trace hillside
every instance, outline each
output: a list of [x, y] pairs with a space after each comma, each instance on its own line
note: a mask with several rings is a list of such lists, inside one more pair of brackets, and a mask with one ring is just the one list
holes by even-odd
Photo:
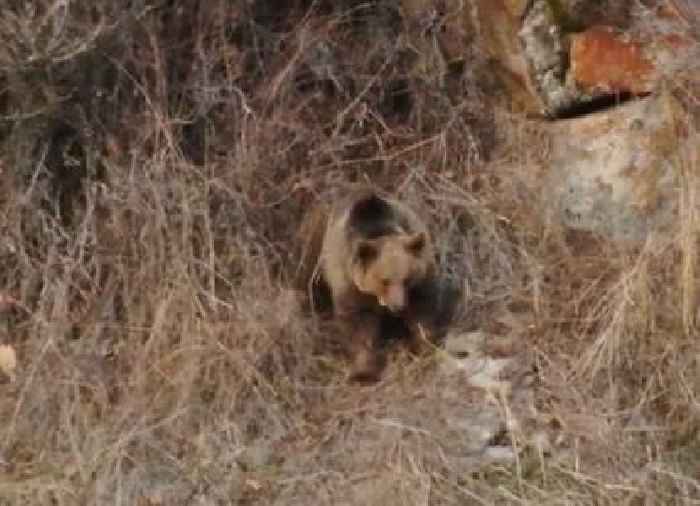
[[[0, 505], [239, 505], [700, 504], [700, 309], [700, 67], [700, 13], [692, 0], [627, 2], [604, 1], [258, 0], [232, 2], [224, 0], [6, 0], [0, 22]], [[430, 222], [444, 274], [461, 288], [459, 307], [445, 346], [418, 360], [397, 348], [380, 383], [366, 387], [346, 383], [348, 363], [342, 342], [323, 319], [310, 314], [292, 282], [299, 261], [297, 228], [312, 204], [361, 181], [409, 202]]]

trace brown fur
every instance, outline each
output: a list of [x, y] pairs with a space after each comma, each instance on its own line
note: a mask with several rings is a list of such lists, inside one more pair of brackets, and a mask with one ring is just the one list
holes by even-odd
[[353, 356], [350, 379], [364, 382], [377, 381], [386, 362], [383, 343], [388, 339], [399, 338], [406, 340], [412, 352], [420, 352], [425, 343], [423, 337], [433, 341], [438, 337], [440, 323], [445, 313], [441, 306], [440, 286], [436, 277], [437, 268], [432, 241], [425, 222], [413, 211], [398, 201], [379, 196], [371, 190], [360, 190], [352, 193], [336, 205], [320, 204], [307, 215], [300, 229], [299, 267], [297, 271], [297, 287], [308, 293], [314, 308], [324, 308], [324, 302], [330, 302], [334, 316]]

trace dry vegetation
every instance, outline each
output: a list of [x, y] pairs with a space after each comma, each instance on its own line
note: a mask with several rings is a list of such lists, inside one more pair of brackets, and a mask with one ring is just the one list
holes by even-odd
[[[679, 153], [675, 161], [682, 203], [675, 229], [632, 250], [540, 220], [537, 164], [547, 151], [537, 125], [510, 113], [495, 98], [484, 64], [472, 55], [464, 68], [441, 68], [439, 55], [418, 52], [394, 2], [299, 0], [285, 2], [171, 1], [6, 1], [0, 15], [0, 342], [18, 353], [14, 379], [0, 380], [0, 505], [135, 504], [700, 504], [700, 351], [698, 343], [698, 250], [700, 171], [697, 152]], [[294, 232], [306, 207], [329, 188], [364, 179], [416, 203], [431, 218], [447, 273], [464, 286], [464, 306], [455, 325], [516, 335], [535, 365], [537, 407], [557, 443], [544, 458], [515, 437], [507, 443], [522, 449], [515, 466], [492, 465], [475, 474], [436, 454], [436, 446], [368, 426], [388, 413], [410, 412], [416, 391], [437, 405], [421, 415], [426, 420], [440, 411], [440, 384], [430, 374], [431, 364], [397, 356], [380, 386], [360, 388], [343, 383], [346, 363], [320, 322], [299, 312], [288, 278], [294, 266]], [[391, 473], [392, 495], [380, 497], [365, 478]], [[353, 502], [342, 492], [358, 483]]]

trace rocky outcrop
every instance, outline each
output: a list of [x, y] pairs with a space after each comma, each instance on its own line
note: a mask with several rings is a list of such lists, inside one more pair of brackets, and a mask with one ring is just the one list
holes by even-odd
[[[682, 78], [687, 82], [700, 81], [700, 45], [687, 28], [694, 11], [636, 5], [619, 2], [586, 2], [578, 0], [535, 0], [529, 1], [475, 1], [464, 23], [476, 34], [474, 42], [487, 54], [503, 87], [517, 110], [541, 113], [555, 122], [548, 128], [553, 153], [545, 170], [555, 198], [548, 191], [544, 202], [548, 210], [568, 227], [591, 231], [616, 240], [636, 242], [643, 240], [649, 232], [661, 230], [672, 221], [677, 205], [678, 171], [677, 154], [698, 140], [691, 137], [682, 104], [661, 91], [665, 83]], [[649, 97], [640, 101], [624, 102], [641, 97]]]
[[624, 2], [598, 2], [594, 5], [576, 0], [498, 0], [494, 1], [478, 0], [463, 9], [460, 38], [455, 31], [458, 25], [453, 22], [445, 27], [445, 37], [452, 39], [450, 58], [458, 58], [459, 42], [467, 41], [486, 58], [492, 76], [506, 93], [515, 110], [541, 113], [552, 118], [565, 116], [602, 97], [621, 94], [646, 95], [658, 86], [659, 82], [697, 59], [697, 43], [686, 35], [682, 28], [688, 24], [678, 15], [636, 8]]
[[579, 0], [480, 0], [451, 7], [431, 0], [402, 0], [402, 12], [410, 29], [412, 42], [420, 51], [424, 67], [435, 67], [426, 60], [435, 58], [433, 47], [439, 47], [443, 71], [457, 61], [474, 66], [472, 55], [478, 54], [488, 78], [498, 85], [491, 98], [504, 101], [515, 111], [543, 114], [553, 118], [569, 115], [580, 107], [605, 96], [622, 94], [645, 95], [657, 87], [660, 81], [697, 58], [692, 53], [698, 45], [682, 31], [687, 22], [679, 13], [635, 7], [625, 2], [604, 1], [592, 3]]

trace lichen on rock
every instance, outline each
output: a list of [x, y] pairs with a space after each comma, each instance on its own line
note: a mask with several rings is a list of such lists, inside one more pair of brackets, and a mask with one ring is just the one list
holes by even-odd
[[519, 34], [532, 79], [539, 93], [545, 114], [555, 116], [564, 110], [572, 106], [576, 99], [576, 95], [566, 84], [566, 78], [568, 67], [567, 49], [565, 45], [561, 26], [557, 23], [557, 16], [552, 8], [551, 3], [543, 0], [536, 0], [531, 5], [524, 18]]

